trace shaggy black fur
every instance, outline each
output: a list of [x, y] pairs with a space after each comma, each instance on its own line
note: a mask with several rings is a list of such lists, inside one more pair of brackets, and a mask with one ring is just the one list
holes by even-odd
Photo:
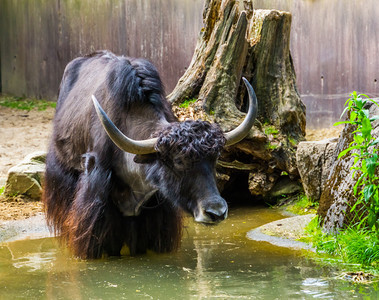
[[[125, 132], [130, 129], [125, 121], [131, 119], [129, 112], [133, 107], [136, 111], [147, 112], [147, 105], [171, 122], [176, 120], [164, 95], [163, 86], [154, 66], [148, 61], [117, 56], [107, 51], [101, 51], [74, 60], [67, 66], [61, 83], [52, 138], [47, 156], [44, 194], [43, 198], [48, 225], [65, 241], [77, 256], [84, 258], [99, 258], [104, 252], [110, 255], [119, 255], [122, 246], [126, 243], [132, 255], [146, 252], [147, 248], [160, 253], [177, 249], [181, 238], [181, 215], [177, 208], [169, 202], [165, 201], [154, 210], [143, 210], [138, 217], [124, 217], [115, 204], [119, 201], [124, 201], [130, 189], [127, 183], [117, 176], [114, 168], [120, 164], [123, 153], [110, 140], [101, 126], [95, 113], [91, 100], [91, 94], [95, 94], [118, 127]], [[153, 130], [146, 126], [137, 132], [148, 136]], [[161, 201], [158, 193], [149, 200], [153, 204]]]
[[212, 124], [205, 121], [199, 121], [187, 120], [181, 123], [176, 122], [172, 124], [158, 134], [158, 140], [155, 147], [159, 154], [160, 159], [166, 162], [172, 160], [176, 167], [180, 169], [188, 169], [192, 167], [194, 163], [207, 158], [217, 158], [219, 155], [225, 144], [226, 140], [220, 127], [216, 124]]

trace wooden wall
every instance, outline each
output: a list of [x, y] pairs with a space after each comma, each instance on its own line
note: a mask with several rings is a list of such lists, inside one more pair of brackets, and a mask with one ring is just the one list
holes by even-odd
[[307, 108], [307, 126], [314, 127], [324, 127], [329, 126], [338, 119], [342, 111], [343, 105], [353, 90], [366, 93], [371, 97], [379, 97], [379, 0], [254, 0], [254, 8], [260, 8], [285, 10], [292, 12], [291, 50], [297, 76], [297, 83], [301, 97]]
[[[58, 87], [65, 65], [74, 57], [98, 49], [110, 49], [116, 53], [147, 58], [157, 65], [166, 86], [167, 93], [171, 91], [191, 60], [197, 37], [202, 25], [202, 12], [203, 0], [0, 0], [0, 76], [2, 92], [20, 96], [24, 95], [56, 100]], [[254, 8], [280, 9], [290, 11], [293, 15], [291, 43], [292, 54], [297, 75], [298, 89], [303, 100], [307, 107], [307, 122], [310, 127], [327, 127], [337, 120], [342, 110], [342, 106], [351, 91], [356, 90], [367, 93], [372, 97], [379, 97], [379, 0], [253, 0]]]
[[75, 57], [100, 49], [108, 49], [118, 54], [148, 58], [156, 65], [162, 76], [167, 91], [171, 91], [191, 60], [198, 34], [202, 25], [203, 0], [0, 0], [0, 37], [2, 92], [20, 96], [25, 95], [41, 98], [56, 99], [58, 87], [66, 64]]

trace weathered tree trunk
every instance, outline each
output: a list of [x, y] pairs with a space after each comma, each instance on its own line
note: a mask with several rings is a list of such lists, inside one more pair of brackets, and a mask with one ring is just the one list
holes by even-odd
[[[291, 17], [289, 13], [272, 10], [252, 10], [252, 1], [221, 0], [207, 0], [203, 11], [204, 27], [200, 34], [191, 63], [173, 91], [168, 97], [174, 106], [174, 110], [179, 116], [204, 119], [218, 122], [225, 131], [231, 130], [241, 122], [245, 115], [242, 111], [246, 110], [245, 88], [242, 83], [241, 76], [246, 77], [252, 84], [257, 94], [259, 110], [258, 120], [246, 139], [224, 151], [219, 164], [219, 170], [230, 178], [236, 173], [244, 173], [248, 179], [250, 194], [267, 196], [282, 179], [283, 170], [293, 179], [298, 177], [295, 154], [296, 145], [305, 136], [305, 109], [296, 89], [296, 79], [289, 48]], [[196, 101], [182, 107], [184, 102], [195, 97]], [[245, 10], [241, 11], [242, 6]]]

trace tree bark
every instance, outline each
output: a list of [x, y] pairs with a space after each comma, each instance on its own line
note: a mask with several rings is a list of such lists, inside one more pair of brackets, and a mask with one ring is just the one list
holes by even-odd
[[[190, 65], [168, 98], [174, 106], [174, 110], [180, 118], [199, 118], [219, 123], [223, 130], [228, 131], [237, 126], [244, 118], [247, 104], [246, 89], [242, 83], [241, 76], [245, 77], [252, 83], [258, 98], [259, 113], [257, 122], [243, 141], [225, 150], [219, 164], [219, 171], [233, 179], [233, 173], [248, 172], [247, 178], [251, 195], [269, 196], [270, 192], [281, 179], [284, 170], [295, 181], [298, 175], [295, 156], [297, 143], [305, 138], [305, 108], [296, 89], [296, 78], [289, 47], [291, 17], [289, 13], [272, 10], [252, 10], [252, 1], [220, 0], [206, 0], [203, 13], [204, 27], [200, 33], [195, 51]], [[193, 98], [198, 99], [184, 108], [182, 104]], [[241, 164], [257, 166], [253, 169], [241, 167]], [[241, 11], [241, 6], [246, 9]]]

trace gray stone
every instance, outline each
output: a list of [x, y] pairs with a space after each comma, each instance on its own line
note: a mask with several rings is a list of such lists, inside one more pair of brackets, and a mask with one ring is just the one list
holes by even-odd
[[6, 221], [0, 222], [0, 243], [17, 241], [27, 239], [40, 239], [54, 236], [54, 234], [48, 229], [44, 214], [40, 213], [35, 216], [26, 219], [20, 220], [16, 220]]
[[45, 167], [45, 163], [46, 152], [35, 152], [25, 157], [25, 159], [19, 164], [13, 167], [9, 170], [4, 193], [7, 196], [16, 196], [20, 195], [25, 196], [33, 200], [40, 200], [42, 195], [42, 184], [44, 177]]
[[247, 233], [247, 238], [257, 241], [264, 241], [280, 247], [286, 247], [296, 249], [305, 249], [314, 251], [311, 245], [307, 244], [297, 241], [304, 233], [304, 229], [309, 223], [315, 215], [313, 214], [309, 214], [307, 215], [291, 217], [275, 221], [264, 225], [258, 228], [252, 230]]
[[297, 180], [295, 181], [291, 180], [288, 176], [282, 176], [282, 178], [279, 178], [276, 182], [274, 186], [269, 192], [268, 197], [271, 198], [277, 198], [284, 195], [290, 195], [299, 192], [301, 188], [301, 186]]
[[333, 138], [320, 141], [313, 141], [301, 142], [299, 143], [296, 155], [297, 164], [299, 172], [303, 185], [306, 196], [314, 201], [318, 201], [321, 197], [322, 189], [328, 177], [331, 166], [334, 162], [335, 158], [334, 154], [338, 138]]

